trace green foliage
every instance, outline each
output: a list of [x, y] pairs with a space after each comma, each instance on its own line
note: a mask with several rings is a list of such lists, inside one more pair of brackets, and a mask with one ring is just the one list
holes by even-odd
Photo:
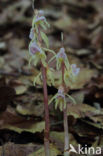
[[49, 41], [47, 35], [43, 32], [41, 32], [41, 36], [43, 40], [47, 47], [48, 49], [49, 47]]
[[40, 77], [41, 75], [41, 71], [35, 78], [34, 76], [34, 80], [33, 83], [35, 87], [36, 83]]

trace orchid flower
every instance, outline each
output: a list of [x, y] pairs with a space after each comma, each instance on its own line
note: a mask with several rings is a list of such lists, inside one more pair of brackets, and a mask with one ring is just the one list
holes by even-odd
[[38, 53], [42, 53], [42, 51], [40, 47], [39, 47], [35, 41], [33, 42], [31, 42], [29, 48], [30, 55], [34, 55]]
[[41, 49], [40, 46], [34, 41], [35, 42], [31, 42], [29, 46], [29, 52], [32, 57], [32, 58], [31, 62], [33, 60], [35, 67], [40, 60], [41, 60], [42, 63], [45, 67], [46, 65], [46, 56], [43, 50], [42, 51], [42, 47]]
[[37, 16], [35, 20], [35, 24], [38, 24], [38, 22], [43, 21], [45, 21], [47, 19], [43, 16], [39, 17]]
[[67, 69], [68, 67], [69, 69], [69, 62], [67, 56], [65, 52], [65, 50], [62, 46], [62, 49], [61, 47], [56, 57], [57, 63], [57, 69], [59, 70], [61, 67], [62, 62], [64, 62], [64, 63]]
[[73, 75], [76, 76], [79, 74], [80, 70], [80, 68], [77, 68], [76, 64], [72, 64], [71, 66]]
[[64, 90], [63, 86], [60, 86], [58, 90], [57, 94], [55, 94], [51, 100], [50, 99], [49, 104], [53, 101], [55, 101], [55, 109], [57, 109], [58, 105], [61, 111], [62, 111], [64, 107], [65, 109], [66, 107], [66, 97], [70, 97], [69, 98], [75, 105], [76, 103], [76, 102], [73, 97], [65, 93]]
[[44, 16], [44, 11], [40, 10], [41, 11], [36, 11], [35, 14], [37, 15], [35, 15], [33, 20], [32, 27], [36, 27], [37, 30], [37, 26], [40, 25], [45, 29], [46, 29], [46, 25], [49, 27], [50, 26], [46, 20], [46, 18]]
[[71, 64], [69, 69], [65, 70], [64, 75], [64, 80], [66, 85], [69, 86], [70, 86], [71, 83], [75, 82], [75, 79], [78, 74], [79, 74], [80, 70], [80, 68], [77, 68], [76, 64], [72, 64], [72, 66]]
[[63, 106], [67, 107], [66, 106], [65, 96], [64, 92], [63, 87], [60, 86], [58, 90], [57, 94], [55, 94], [51, 100], [50, 99], [49, 104], [53, 101], [55, 101], [55, 109], [57, 109], [58, 105], [61, 111], [63, 110]]

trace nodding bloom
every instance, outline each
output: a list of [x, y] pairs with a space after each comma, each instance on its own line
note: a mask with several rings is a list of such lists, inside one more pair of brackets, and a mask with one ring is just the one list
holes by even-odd
[[57, 98], [63, 98], [64, 100], [65, 97], [64, 92], [64, 88], [63, 87], [59, 87], [57, 95]]
[[62, 46], [62, 48], [60, 48], [59, 52], [58, 52], [56, 57], [57, 61], [57, 69], [60, 69], [61, 67], [62, 62], [64, 62], [64, 63], [67, 69], [68, 67], [69, 69], [69, 62], [67, 56], [65, 52], [65, 50]]
[[71, 64], [69, 69], [65, 70], [64, 77], [65, 84], [70, 87], [72, 83], [74, 83], [76, 81], [76, 77], [79, 73], [80, 72], [80, 68], [77, 68], [76, 64], [72, 64], [72, 66]]
[[41, 11], [38, 11], [37, 10], [36, 15], [34, 19], [34, 24], [37, 24], [42, 21], [45, 21], [46, 19], [44, 16], [44, 11], [40, 10]]
[[34, 37], [34, 28], [31, 28], [30, 31], [29, 38], [32, 40]]
[[33, 42], [31, 42], [29, 47], [29, 51], [31, 55], [34, 55], [38, 53], [42, 53], [42, 51], [40, 47], [39, 47], [35, 41]]
[[39, 17], [40, 16], [37, 16], [35, 22], [36, 23], [40, 22], [41, 21], [45, 21], [47, 19], [43, 16]]
[[55, 110], [59, 105], [59, 107], [62, 112], [64, 106], [65, 108], [66, 106], [65, 96], [64, 89], [61, 85], [58, 90], [55, 102]]
[[53, 98], [49, 101], [49, 105], [54, 99], [55, 103], [55, 108], [56, 110], [58, 106], [62, 112], [63, 108], [66, 108], [66, 97], [67, 97], [75, 104], [76, 104], [75, 100], [72, 98], [73, 97], [69, 95], [64, 92], [64, 87], [62, 86], [60, 86], [58, 90], [57, 94], [55, 94]]
[[67, 56], [66, 57], [65, 50], [64, 48], [60, 48], [59, 53], [58, 51], [57, 57], [58, 59], [65, 60]]
[[34, 64], [35, 65], [35, 67], [40, 60], [45, 67], [46, 67], [46, 56], [44, 52], [35, 41], [33, 42], [31, 42], [29, 46], [29, 52], [32, 57], [31, 58], [29, 62], [29, 64], [32, 60]]
[[73, 75], [76, 76], [79, 74], [80, 70], [80, 68], [77, 68], [76, 64], [72, 64], [71, 66]]
[[62, 112], [64, 106], [65, 109], [66, 105], [66, 102], [64, 90], [63, 86], [60, 86], [58, 90], [57, 94], [55, 94], [55, 96], [49, 101], [49, 105], [54, 99], [55, 101], [55, 108], [56, 110], [58, 106]]

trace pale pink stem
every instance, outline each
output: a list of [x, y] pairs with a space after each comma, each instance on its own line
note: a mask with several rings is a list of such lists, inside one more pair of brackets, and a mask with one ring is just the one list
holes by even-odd
[[50, 124], [49, 118], [49, 114], [48, 99], [47, 87], [46, 80], [46, 70], [44, 66], [43, 65], [42, 63], [42, 70], [43, 84], [44, 99], [44, 103], [45, 115], [45, 123], [44, 138], [45, 152], [45, 156], [49, 156], [50, 155], [49, 150], [49, 133], [50, 129], [49, 122]]
[[[67, 106], [66, 104], [66, 108], [63, 109], [64, 117], [64, 156], [69, 156], [68, 149], [69, 151], [69, 139], [68, 126], [68, 121], [67, 110]], [[66, 88], [64, 80], [64, 74], [65, 66], [63, 61], [62, 65], [61, 70], [62, 68], [62, 84], [66, 92]]]

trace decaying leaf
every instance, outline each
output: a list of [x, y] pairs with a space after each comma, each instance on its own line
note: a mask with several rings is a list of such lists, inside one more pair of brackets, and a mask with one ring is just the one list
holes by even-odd
[[12, 130], [19, 133], [24, 132], [22, 131], [34, 133], [38, 132], [42, 132], [44, 129], [45, 124], [44, 121], [37, 122], [34, 118], [28, 118], [22, 117], [18, 115], [14, 112], [11, 112], [11, 110], [6, 110], [8, 111], [4, 112], [0, 115], [0, 129], [7, 129]]
[[2, 146], [0, 146], [0, 155], [11, 156], [17, 155], [18, 156], [27, 156], [28, 155], [37, 149], [40, 148], [39, 145], [32, 144], [32, 143], [25, 145], [14, 144], [14, 143], [9, 142], [7, 143]]
[[[54, 145], [50, 145], [50, 155], [52, 156], [56, 156], [61, 154], [61, 153]], [[41, 147], [40, 149], [35, 152], [34, 152], [28, 156], [45, 156], [44, 147]]]
[[[73, 105], [69, 107], [69, 103], [68, 106], [68, 115], [71, 115], [75, 117], [76, 118], [81, 118], [88, 117], [92, 118], [92, 116], [99, 115], [100, 114], [100, 110], [96, 109], [96, 108], [86, 104], [81, 104]], [[102, 110], [101, 113], [102, 114], [103, 114]]]

